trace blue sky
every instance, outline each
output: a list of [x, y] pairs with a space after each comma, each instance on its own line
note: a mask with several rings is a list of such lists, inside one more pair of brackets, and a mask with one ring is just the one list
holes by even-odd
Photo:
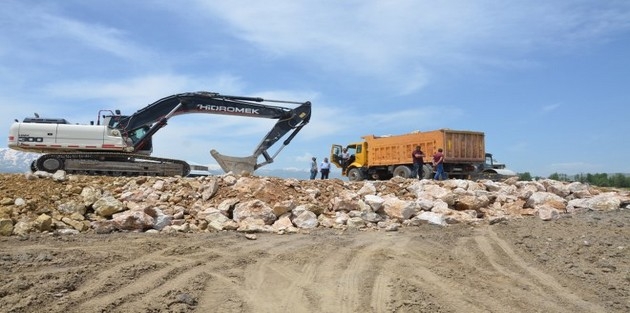
[[[211, 91], [225, 94], [313, 102], [312, 120], [267, 168], [308, 169], [311, 155], [321, 159], [329, 153], [331, 143], [346, 144], [368, 134], [385, 135], [447, 128], [485, 132], [487, 150], [512, 170], [545, 177], [553, 173], [630, 173], [630, 1], [623, 0], [407, 1], [225, 1], [5, 0], [0, 2], [0, 126], [8, 131], [14, 118], [21, 119], [36, 112], [46, 117], [62, 117], [78, 124], [96, 120], [98, 109], [120, 109], [127, 115], [165, 96], [190, 91]], [[273, 120], [200, 114], [174, 117], [154, 138], [154, 155], [207, 164], [216, 164], [208, 152], [213, 148], [226, 155], [248, 156], [273, 124]]]

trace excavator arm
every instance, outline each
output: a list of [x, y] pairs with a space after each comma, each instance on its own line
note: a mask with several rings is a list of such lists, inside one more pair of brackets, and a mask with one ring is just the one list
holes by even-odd
[[[173, 95], [159, 100], [129, 116], [113, 116], [109, 121], [109, 126], [118, 129], [126, 135], [139, 133], [143, 134], [133, 142], [133, 152], [140, 150], [151, 141], [152, 136], [160, 129], [165, 126], [171, 117], [182, 114], [201, 113], [243, 116], [260, 118], [277, 119], [278, 121], [255, 149], [252, 155], [244, 157], [234, 157], [222, 155], [215, 150], [211, 150], [211, 155], [215, 158], [225, 172], [245, 173], [251, 173], [263, 165], [271, 163], [278, 154], [310, 120], [311, 112], [311, 103], [276, 100], [267, 100], [255, 97], [231, 96], [208, 92], [194, 92]], [[284, 141], [282, 146], [271, 156], [267, 150], [289, 132], [292, 132]], [[262, 103], [276, 103], [299, 104], [299, 106], [293, 109]], [[258, 159], [262, 154], [264, 162], [258, 163]], [[136, 132], [141, 128], [143, 132]]]

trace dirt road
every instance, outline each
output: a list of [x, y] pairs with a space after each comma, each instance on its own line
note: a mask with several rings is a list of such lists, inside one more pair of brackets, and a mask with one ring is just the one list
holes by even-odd
[[0, 309], [5, 312], [347, 312], [630, 312], [630, 211], [621, 210], [607, 213], [589, 212], [549, 222], [529, 218], [482, 226], [456, 225], [441, 227], [428, 225], [404, 228], [397, 232], [317, 230], [310, 233], [289, 235], [257, 234], [257, 240], [246, 239], [244, 234], [233, 232], [198, 234], [128, 234], [57, 236], [40, 234], [25, 238], [13, 237], [0, 238]]

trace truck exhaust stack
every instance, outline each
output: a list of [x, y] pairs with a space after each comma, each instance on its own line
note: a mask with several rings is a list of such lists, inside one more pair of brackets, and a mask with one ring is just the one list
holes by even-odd
[[257, 166], [257, 159], [255, 156], [243, 157], [238, 157], [226, 156], [221, 154], [217, 151], [213, 149], [209, 152], [215, 159], [221, 167], [226, 173], [230, 172], [241, 175], [244, 174], [252, 174], [256, 170]]

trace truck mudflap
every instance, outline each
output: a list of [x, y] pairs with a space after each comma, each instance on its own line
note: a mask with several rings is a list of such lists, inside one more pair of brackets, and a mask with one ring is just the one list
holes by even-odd
[[231, 172], [235, 174], [251, 174], [256, 170], [257, 166], [257, 158], [254, 156], [242, 157], [238, 157], [226, 156], [221, 154], [217, 151], [213, 149], [209, 152], [213, 156], [220, 166], [226, 173]]

